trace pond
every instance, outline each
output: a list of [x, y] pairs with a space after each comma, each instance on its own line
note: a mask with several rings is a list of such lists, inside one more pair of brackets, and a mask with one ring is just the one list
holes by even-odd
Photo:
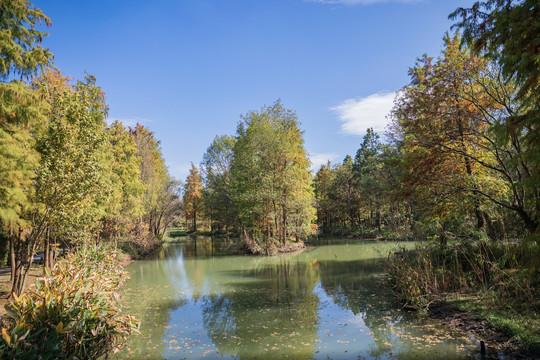
[[113, 358], [122, 359], [438, 359], [480, 358], [477, 344], [462, 334], [452, 332], [442, 324], [401, 309], [384, 283], [384, 260], [389, 253], [415, 244], [350, 240], [330, 240], [321, 241], [300, 253], [270, 257], [227, 255], [227, 242], [206, 237], [192, 237], [183, 242], [166, 245], [155, 258], [134, 262], [127, 267], [130, 277], [122, 291], [124, 312], [135, 316], [142, 321], [141, 334], [132, 336], [128, 345]]

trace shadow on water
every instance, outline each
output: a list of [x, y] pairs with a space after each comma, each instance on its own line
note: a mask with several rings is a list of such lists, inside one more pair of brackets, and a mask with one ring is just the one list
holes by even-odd
[[320, 245], [300, 254], [271, 257], [255, 257], [226, 254], [231, 244], [227, 241], [198, 238], [167, 246], [153, 259], [136, 262], [128, 267], [131, 277], [124, 289], [125, 312], [136, 315], [142, 322], [141, 335], [134, 336], [127, 347], [115, 358], [128, 359], [197, 359], [201, 358], [220, 359], [361, 359], [365, 358], [380, 359], [396, 358], [403, 359], [455, 359], [476, 358], [476, 345], [461, 334], [451, 333], [443, 325], [400, 310], [383, 283], [384, 257], [404, 244], [368, 242], [340, 242], [336, 245], [331, 243]]

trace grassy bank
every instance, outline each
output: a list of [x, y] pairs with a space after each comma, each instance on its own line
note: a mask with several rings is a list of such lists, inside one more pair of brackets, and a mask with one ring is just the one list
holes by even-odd
[[510, 339], [517, 340], [527, 351], [540, 355], [540, 297], [539, 284], [540, 280], [539, 267], [540, 252], [537, 239], [531, 236], [528, 240], [516, 242], [497, 243], [484, 241], [464, 241], [452, 246], [443, 247], [434, 243], [418, 247], [412, 251], [398, 253], [390, 257], [387, 268], [395, 292], [408, 307], [425, 310], [433, 303], [443, 301], [464, 312], [471, 312], [488, 321], [493, 328], [510, 335]]

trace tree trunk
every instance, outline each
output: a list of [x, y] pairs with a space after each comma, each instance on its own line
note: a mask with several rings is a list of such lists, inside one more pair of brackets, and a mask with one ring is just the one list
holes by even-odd
[[[477, 229], [479, 230], [484, 227], [484, 218], [480, 210], [480, 201], [477, 193], [473, 193], [474, 199], [474, 211], [477, 221]], [[462, 121], [461, 117], [458, 121], [458, 129], [460, 137], [461, 143], [461, 147], [464, 154], [468, 154], [468, 150], [465, 143], [465, 139]], [[465, 162], [466, 172], [472, 178], [472, 170], [471, 161], [468, 155], [463, 156]], [[473, 188], [477, 190], [477, 185], [473, 183]], [[459, 113], [458, 116], [462, 116]]]
[[[26, 239], [26, 241], [22, 241], [25, 235], [23, 231], [19, 231], [17, 235], [17, 245], [15, 248], [15, 258], [16, 256], [15, 270], [13, 276], [11, 295], [12, 298], [13, 294], [19, 296], [23, 293], [28, 273], [31, 267], [33, 259], [33, 255], [35, 251], [36, 241], [30, 239]], [[25, 261], [28, 264], [25, 269], [24, 265]]]
[[9, 239], [10, 247], [10, 259], [11, 271], [10, 280], [13, 284], [16, 268], [16, 263], [15, 244], [15, 240], [13, 236], [12, 231], [10, 231]]
[[48, 228], [46, 231], [47, 232], [44, 241], [44, 250], [43, 273], [45, 276], [46, 272], [46, 269], [50, 269], [50, 233]]
[[445, 228], [445, 223], [443, 222], [441, 226], [440, 244], [441, 250], [442, 250], [446, 249], [447, 245], [447, 240]]
[[284, 205], [283, 207], [283, 238], [282, 243], [283, 241], [283, 246], [287, 246], [287, 220], [288, 222], [287, 215], [287, 211]]

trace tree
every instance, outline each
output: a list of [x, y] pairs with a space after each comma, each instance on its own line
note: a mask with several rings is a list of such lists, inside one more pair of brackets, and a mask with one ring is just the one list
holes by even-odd
[[42, 48], [40, 44], [47, 33], [36, 29], [43, 22], [48, 28], [52, 24], [50, 19], [42, 13], [41, 9], [36, 9], [30, 1], [26, 0], [3, 0], [0, 4], [0, 80], [4, 80], [13, 74], [18, 74], [23, 78], [28, 78], [36, 73], [40, 69], [52, 65], [53, 56], [51, 52], [47, 49]]
[[143, 233], [150, 231], [154, 237], [158, 237], [163, 229], [161, 226], [160, 215], [163, 208], [162, 200], [167, 202], [171, 199], [166, 195], [171, 181], [161, 152], [160, 143], [149, 129], [137, 123], [134, 129], [130, 128], [130, 132], [134, 140], [137, 147], [137, 155], [140, 159], [140, 176], [145, 189], [143, 197], [143, 206], [144, 210], [141, 223], [145, 228], [138, 231]]
[[25, 84], [18, 82], [14, 82], [7, 84], [0, 84], [0, 217], [2, 227], [9, 235], [11, 267], [11, 276], [16, 294], [21, 292], [24, 285], [24, 278], [21, 272], [24, 259], [29, 259], [33, 254], [38, 238], [43, 229], [42, 223], [36, 229], [32, 215], [40, 211], [39, 207], [33, 202], [35, 169], [39, 166], [40, 157], [35, 147], [35, 134], [39, 134], [43, 130], [44, 115], [47, 110], [47, 106], [41, 102], [37, 93], [33, 91]]
[[[515, 138], [519, 138], [522, 147], [516, 157], [518, 161], [529, 163], [527, 181], [520, 181], [520, 185], [534, 190], [534, 195], [537, 201], [536, 208], [540, 206], [539, 198], [540, 170], [540, 23], [540, 5], [537, 0], [488, 0], [475, 2], [470, 9], [459, 8], [449, 16], [453, 19], [460, 19], [455, 25], [464, 29], [464, 39], [476, 53], [481, 53], [498, 62], [506, 78], [506, 82], [516, 83], [518, 90], [512, 100], [520, 102], [523, 110], [514, 112], [504, 121], [507, 145], [511, 145]], [[529, 230], [533, 225], [528, 225]], [[540, 219], [536, 218], [536, 224]]]
[[405, 187], [424, 199], [435, 199], [436, 203], [430, 207], [437, 216], [449, 215], [453, 211], [472, 211], [476, 218], [478, 229], [486, 226], [489, 234], [491, 225], [490, 214], [495, 206], [511, 210], [520, 216], [529, 230], [534, 231], [538, 225], [537, 215], [538, 191], [527, 185], [532, 175], [531, 162], [527, 162], [522, 155], [527, 149], [524, 139], [526, 134], [508, 134], [505, 130], [510, 118], [522, 111], [514, 99], [513, 92], [515, 88], [512, 83], [505, 84], [494, 65], [464, 49], [459, 48], [459, 38], [445, 37], [446, 47], [437, 63], [425, 55], [410, 72], [412, 81], [402, 92], [396, 103], [393, 115], [402, 138], [407, 168], [405, 175]]
[[381, 231], [381, 198], [384, 192], [379, 177], [382, 171], [382, 163], [380, 160], [383, 148], [378, 134], [374, 132], [372, 128], [368, 128], [364, 137], [361, 145], [356, 154], [353, 166], [354, 174], [358, 182], [358, 185], [361, 189], [363, 200], [368, 203], [370, 218], [370, 223], [372, 227], [375, 223], [374, 222], [376, 216], [376, 223], [379, 231]]
[[203, 157], [202, 170], [205, 185], [203, 191], [203, 199], [206, 214], [210, 219], [212, 231], [221, 231], [224, 229], [226, 233], [228, 228], [234, 224], [236, 217], [232, 201], [231, 188], [231, 179], [230, 168], [234, 153], [233, 151], [236, 138], [228, 135], [216, 136]]
[[108, 111], [103, 92], [96, 85], [96, 79], [92, 76], [87, 76], [84, 82], [79, 81], [72, 87], [68, 84], [69, 79], [57, 74], [59, 83], [53, 82], [46, 77], [39, 80], [36, 84], [51, 107], [46, 132], [38, 138], [37, 148], [41, 156], [41, 162], [36, 175], [36, 200], [44, 204], [48, 226], [53, 238], [81, 242], [87, 241], [95, 229], [96, 223], [102, 210], [97, 205], [105, 202], [110, 193], [110, 187], [103, 164], [103, 154], [106, 146], [105, 123], [104, 119]]
[[[540, 207], [539, 193], [540, 175], [540, 24], [540, 4], [535, 0], [487, 0], [485, 1], [476, 1], [470, 9], [459, 8], [450, 15], [450, 19], [460, 19], [455, 26], [464, 29], [464, 40], [471, 46], [472, 50], [498, 62], [507, 83], [515, 83], [518, 91], [513, 93], [511, 101], [520, 103], [519, 110], [514, 106], [505, 119], [499, 125], [501, 135], [499, 139], [507, 146], [515, 148], [517, 138], [521, 148], [511, 155], [516, 161], [515, 167], [522, 167], [521, 172], [525, 170], [519, 163], [526, 163], [526, 179], [513, 180], [522, 190], [526, 188], [529, 195], [534, 196], [536, 210]], [[520, 215], [528, 225], [532, 230], [539, 221], [537, 213], [532, 221], [528, 220], [527, 212], [522, 209]]]
[[68, 85], [69, 80], [56, 72], [49, 72], [34, 83], [34, 89], [48, 106], [46, 113], [47, 119], [42, 128], [38, 127], [30, 131], [32, 138], [36, 142], [33, 146], [39, 156], [39, 162], [31, 164], [31, 186], [25, 190], [28, 203], [21, 207], [20, 218], [24, 220], [24, 226], [19, 226], [11, 247], [13, 288], [12, 293], [19, 294], [23, 291], [27, 274], [30, 267], [24, 265], [30, 262], [39, 242], [45, 237], [47, 251], [50, 236], [56, 240], [84, 241], [88, 239], [94, 227], [99, 209], [96, 205], [100, 197], [107, 197], [108, 189], [104, 180], [103, 169], [100, 163], [104, 142], [104, 118], [106, 111], [103, 93], [95, 84], [95, 78], [88, 76], [83, 83], [79, 81], [75, 86]]
[[53, 56], [47, 49], [41, 48], [40, 43], [47, 34], [35, 29], [43, 21], [49, 27], [51, 22], [40, 10], [36, 10], [28, 0], [8, 0], [0, 2], [0, 82], [0, 145], [0, 220], [4, 229], [10, 234], [11, 272], [15, 292], [20, 292], [24, 286], [24, 277], [20, 273], [22, 260], [31, 258], [39, 234], [43, 230], [43, 226], [33, 227], [32, 214], [39, 210], [31, 199], [34, 191], [34, 171], [39, 163], [39, 155], [35, 148], [35, 136], [42, 131], [48, 105], [41, 101], [39, 94], [21, 81], [8, 81], [12, 75], [20, 75], [22, 79], [37, 74], [38, 70], [51, 65]]
[[505, 75], [510, 78], [515, 78], [520, 87], [517, 96], [528, 97], [532, 103], [540, 99], [540, 21], [540, 5], [537, 0], [488, 0], [484, 1], [476, 1], [471, 8], [459, 8], [450, 15], [451, 19], [461, 18], [455, 25], [464, 29], [463, 37], [476, 53], [483, 53], [500, 64]]
[[309, 161], [303, 145], [302, 133], [298, 127], [297, 116], [292, 110], [285, 109], [279, 100], [271, 106], [265, 106], [259, 111], [250, 111], [244, 116], [238, 126], [233, 160], [231, 164], [231, 189], [240, 227], [251, 243], [253, 251], [268, 251], [276, 243], [286, 247], [289, 236], [293, 236], [298, 240], [305, 237], [310, 232], [310, 225], [314, 215], [314, 195], [310, 180]]
[[161, 238], [163, 235], [167, 227], [173, 222], [176, 217], [180, 215], [181, 203], [179, 195], [181, 191], [182, 186], [180, 181], [175, 180], [168, 175], [168, 180], [161, 189], [159, 193], [157, 204], [153, 211], [154, 211], [153, 220], [150, 226], [151, 231], [156, 237]]
[[358, 222], [362, 194], [360, 193], [360, 189], [358, 179], [355, 175], [353, 167], [354, 167], [353, 159], [348, 155], [344, 160], [342, 164], [337, 165], [333, 170], [334, 174], [334, 180], [331, 186], [330, 195], [331, 202], [334, 202], [335, 219], [344, 228], [352, 229]]
[[314, 179], [314, 192], [316, 200], [317, 216], [317, 222], [323, 231], [327, 231], [328, 227], [335, 223], [334, 219], [338, 208], [341, 207], [331, 197], [331, 192], [334, 185], [334, 181], [335, 175], [329, 160], [326, 165], [321, 165], [320, 169], [317, 172]]
[[140, 173], [140, 165], [141, 159], [137, 155], [137, 147], [133, 138], [125, 127], [118, 121], [114, 121], [107, 129], [106, 135], [108, 140], [107, 145], [106, 157], [104, 162], [108, 167], [106, 172], [109, 177], [109, 181], [111, 185], [111, 194], [109, 200], [106, 205], [105, 213], [101, 220], [102, 224], [102, 234], [112, 240], [116, 246], [119, 237], [128, 235], [132, 230], [137, 220], [142, 216], [144, 211], [142, 202], [144, 191], [144, 187]]
[[183, 198], [184, 210], [186, 221], [191, 220], [192, 224], [192, 230], [197, 232], [197, 217], [201, 216], [202, 206], [202, 192], [203, 190], [202, 179], [197, 168], [196, 168], [193, 163], [191, 165], [190, 174], [188, 175], [184, 189], [184, 194]]

